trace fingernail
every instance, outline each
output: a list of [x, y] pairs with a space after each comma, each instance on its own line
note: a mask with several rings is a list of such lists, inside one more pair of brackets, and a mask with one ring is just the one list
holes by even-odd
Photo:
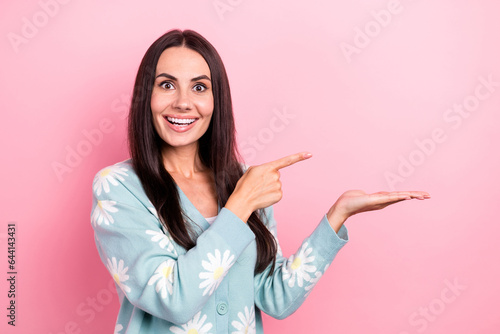
[[304, 159], [305, 158], [309, 158], [312, 157], [312, 154], [310, 153], [307, 153], [303, 154]]

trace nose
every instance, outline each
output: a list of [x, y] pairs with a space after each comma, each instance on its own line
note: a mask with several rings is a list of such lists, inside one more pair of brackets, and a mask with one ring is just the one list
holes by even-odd
[[191, 110], [192, 108], [192, 101], [190, 100], [189, 93], [182, 89], [178, 89], [177, 92], [175, 99], [173, 102], [173, 107], [174, 109], [183, 110]]

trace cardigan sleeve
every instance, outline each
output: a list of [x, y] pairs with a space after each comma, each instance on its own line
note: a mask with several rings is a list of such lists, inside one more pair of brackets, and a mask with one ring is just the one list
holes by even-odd
[[198, 236], [196, 246], [183, 254], [178, 254], [171, 236], [163, 231], [156, 212], [149, 201], [140, 200], [136, 193], [138, 188], [136, 183], [127, 181], [128, 174], [116, 166], [99, 171], [94, 180], [91, 222], [95, 236], [96, 245], [102, 261], [127, 299], [135, 306], [154, 316], [179, 325], [188, 322], [207, 302], [238, 257], [256, 237], [244, 222], [227, 208], [222, 208], [212, 225]]
[[[303, 242], [296, 253], [288, 258], [284, 257], [278, 244], [278, 251], [276, 257], [276, 265], [273, 274], [269, 276], [271, 265], [261, 273], [256, 275], [254, 279], [255, 303], [258, 308], [267, 314], [278, 319], [283, 319], [294, 313], [304, 301], [340, 250], [348, 241], [348, 234], [346, 228], [343, 224], [338, 233], [333, 230], [325, 214], [313, 232]], [[277, 236], [277, 229], [273, 206], [264, 209], [268, 227], [278, 243]]]

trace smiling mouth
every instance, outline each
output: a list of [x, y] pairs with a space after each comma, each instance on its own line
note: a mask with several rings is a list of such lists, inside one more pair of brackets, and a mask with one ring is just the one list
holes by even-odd
[[195, 122], [198, 118], [185, 119], [181, 119], [164, 116], [165, 119], [170, 123], [174, 125], [183, 126], [187, 126]]

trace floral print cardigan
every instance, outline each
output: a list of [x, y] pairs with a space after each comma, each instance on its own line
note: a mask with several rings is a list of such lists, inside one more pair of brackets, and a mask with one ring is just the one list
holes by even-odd
[[[161, 224], [155, 210], [132, 167], [133, 162], [129, 159], [99, 170], [94, 179], [91, 222], [99, 255], [115, 282], [121, 306], [116, 321], [115, 334], [156, 333], [190, 334], [227, 333], [263, 333], [261, 311], [275, 318], [282, 319], [292, 314], [303, 302], [340, 250], [348, 241], [347, 228], [343, 225], [337, 234], [331, 227], [325, 213], [310, 236], [305, 239], [296, 253], [287, 258], [283, 256], [279, 244], [274, 273], [269, 277], [270, 266], [260, 274], [255, 274], [256, 252], [255, 236], [249, 227], [229, 209], [220, 207], [216, 219], [210, 225], [178, 186], [182, 210], [199, 229], [196, 246], [188, 251], [176, 244]], [[276, 239], [277, 234], [272, 205], [260, 211], [264, 222]]]

